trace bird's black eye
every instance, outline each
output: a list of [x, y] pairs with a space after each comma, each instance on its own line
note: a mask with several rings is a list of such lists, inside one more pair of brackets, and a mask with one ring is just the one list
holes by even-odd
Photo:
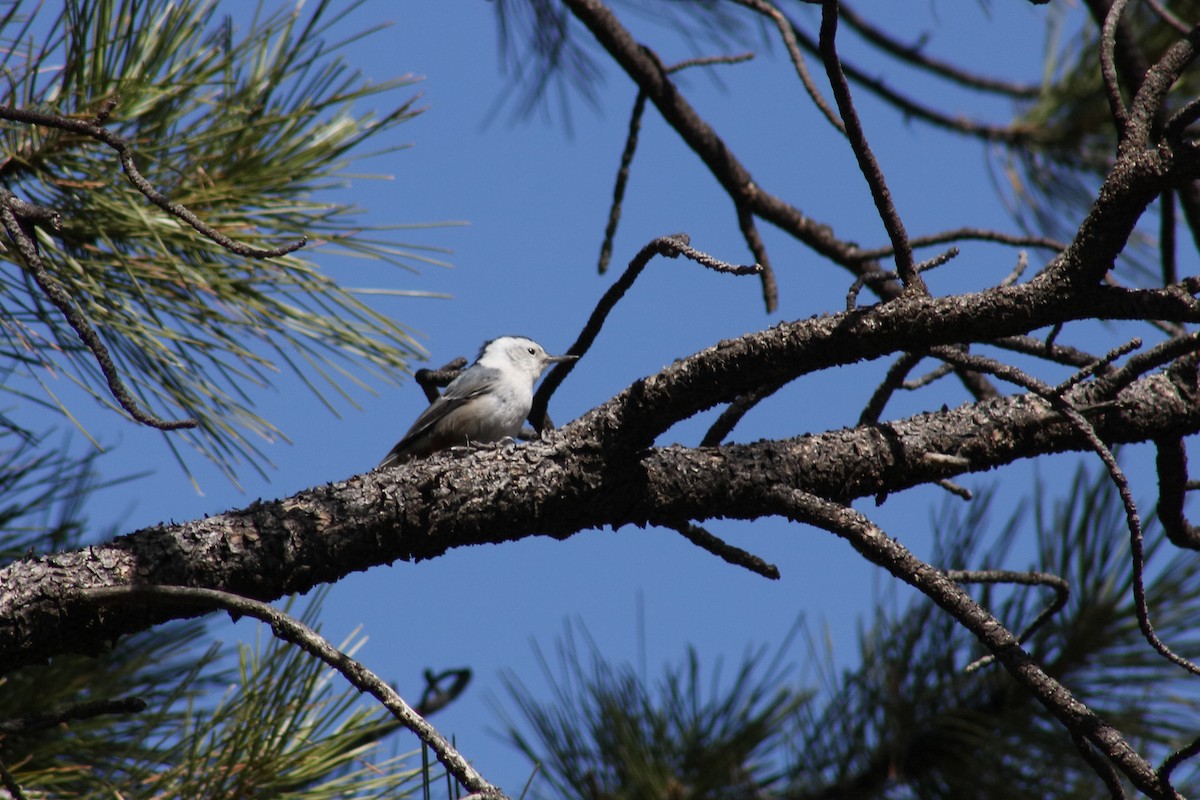
[[528, 349], [528, 353], [532, 355], [536, 355], [536, 349], [532, 347], [531, 347], [529, 348]]

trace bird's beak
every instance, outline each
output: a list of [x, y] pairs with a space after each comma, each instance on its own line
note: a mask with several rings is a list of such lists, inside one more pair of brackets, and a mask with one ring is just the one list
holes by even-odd
[[561, 363], [575, 360], [580, 357], [577, 355], [560, 355], [556, 356], [547, 356], [547, 363]]

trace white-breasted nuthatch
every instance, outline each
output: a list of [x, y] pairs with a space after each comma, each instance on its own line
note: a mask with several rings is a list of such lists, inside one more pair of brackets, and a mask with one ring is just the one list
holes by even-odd
[[494, 442], [518, 436], [531, 409], [534, 383], [550, 364], [571, 360], [578, 356], [551, 356], [536, 342], [523, 336], [503, 336], [487, 342], [483, 345], [475, 362], [447, 385], [444, 391], [417, 419], [408, 431], [380, 463], [379, 468], [391, 467], [457, 445]]

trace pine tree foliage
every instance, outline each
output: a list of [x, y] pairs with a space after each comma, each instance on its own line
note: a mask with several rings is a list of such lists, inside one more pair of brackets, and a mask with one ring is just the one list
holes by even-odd
[[[971, 668], [985, 653], [976, 640], [928, 603], [918, 601], [892, 612], [881, 610], [860, 641], [862, 668], [842, 677], [828, 704], [804, 719], [796, 741], [792, 784], [781, 794], [796, 798], [886, 798], [902, 788], [921, 798], [1093, 798], [1105, 791], [1055, 719], [993, 663]], [[1038, 562], [1015, 567], [1062, 575], [1072, 591], [1067, 605], [1024, 643], [1084, 703], [1129, 732], [1132, 740], [1162, 758], [1193, 738], [1184, 721], [1200, 710], [1200, 700], [1188, 686], [1187, 675], [1146, 648], [1133, 611], [1128, 537], [1123, 511], [1106, 475], [1081, 470], [1057, 502], [1034, 491], [1034, 502], [989, 537], [989, 501], [984, 497], [963, 512], [951, 504], [935, 524], [939, 547], [932, 561], [950, 568], [1000, 569], [1014, 543], [1035, 535]], [[1154, 573], [1146, 585], [1149, 602], [1156, 604], [1155, 629], [1179, 650], [1194, 658], [1200, 648], [1193, 621], [1200, 610], [1200, 581], [1184, 553], [1162, 546], [1161, 532], [1152, 528], [1148, 538], [1158, 543], [1148, 556]], [[1030, 623], [1053, 597], [1047, 587], [988, 587], [980, 589], [981, 601], [1015, 630]], [[1195, 773], [1177, 775], [1176, 788], [1186, 796], [1200, 789]]]
[[[859, 667], [835, 676], [827, 654], [810, 645], [807, 661], [832, 676], [825, 691], [795, 684], [782, 646], [767, 666], [761, 650], [746, 659], [730, 682], [700, 680], [705, 671], [694, 651], [654, 685], [630, 667], [611, 664], [588, 638], [585, 661], [570, 627], [558, 644], [555, 668], [542, 658], [552, 694], [541, 699], [511, 674], [505, 682], [523, 723], [504, 716], [507, 738], [541, 770], [534, 784], [535, 796], [562, 798], [686, 798], [775, 797], [791, 800], [917, 798], [1033, 798], [1083, 800], [1104, 794], [1096, 776], [1059, 724], [997, 665], [979, 661], [985, 654], [976, 639], [922, 598], [889, 610], [882, 607], [860, 637]], [[1132, 741], [1161, 757], [1192, 740], [1185, 722], [1200, 711], [1200, 702], [1183, 672], [1145, 648], [1132, 606], [1130, 558], [1122, 508], [1106, 476], [1082, 469], [1060, 501], [1034, 493], [1034, 501], [992, 532], [990, 502], [986, 495], [965, 508], [948, 504], [935, 523], [937, 542], [933, 562], [952, 568], [1002, 569], [1015, 543], [1032, 533], [1037, 543], [1037, 562], [1015, 566], [1062, 575], [1072, 589], [1067, 606], [1028, 638], [1025, 645], [1090, 706], [1129, 732]], [[1146, 586], [1160, 634], [1188, 656], [1200, 654], [1194, 621], [1200, 612], [1200, 580], [1186, 555], [1159, 545], [1149, 555], [1153, 573]], [[982, 601], [1015, 630], [1032, 622], [1053, 596], [1046, 587], [987, 586], [979, 590]], [[1200, 774], [1182, 769], [1174, 784], [1186, 797], [1200, 790]], [[1162, 543], [1161, 533], [1151, 528], [1150, 539]]]
[[610, 664], [582, 626], [578, 630], [586, 650], [582, 654], [574, 629], [570, 625], [556, 646], [557, 664], [553, 667], [539, 649], [538, 656], [551, 691], [549, 699], [538, 699], [513, 672], [501, 677], [524, 722], [524, 726], [502, 711], [506, 738], [539, 768], [531, 791], [536, 798], [687, 798], [752, 796], [780, 779], [780, 763], [769, 758], [782, 749], [791, 717], [809, 696], [789, 686], [784, 661], [790, 636], [770, 655], [765, 647], [747, 654], [730, 677], [723, 676], [720, 662], [706, 671], [699, 654], [690, 647], [682, 665], [670, 668], [653, 687], [630, 666]]
[[[69, 722], [49, 730], [4, 737], [0, 751], [22, 791], [81, 797], [244, 797], [363, 798], [404, 796], [422, 785], [422, 769], [408, 766], [411, 756], [380, 756], [381, 741], [398, 727], [392, 718], [348, 687], [337, 687], [339, 677], [302, 651], [271, 637], [258, 646], [241, 645], [237, 669], [229, 669], [216, 643], [197, 659], [206, 625], [190, 621], [130, 639], [99, 660], [80, 658], [57, 659], [48, 667], [26, 669], [8, 676], [0, 700], [6, 704], [0, 714], [20, 718], [73, 698], [139, 695], [150, 707], [138, 714]], [[320, 606], [319, 599], [307, 606], [304, 618], [311, 623]]]
[[[242, 464], [261, 470], [266, 459], [255, 442], [282, 434], [253, 410], [253, 390], [267, 386], [280, 368], [295, 371], [328, 406], [369, 375], [394, 380], [418, 349], [406, 330], [335, 283], [318, 263], [338, 251], [409, 268], [430, 255], [395, 240], [399, 228], [362, 227], [353, 204], [330, 199], [378, 136], [415, 115], [412, 98], [394, 100], [413, 78], [373, 82], [348, 66], [339, 54], [361, 37], [330, 41], [357, 4], [318, 3], [314, 8], [240, 9], [236, 18], [220, 16], [216, 2], [153, 0], [70, 0], [61, 7], [31, 2], [11, 3], [0, 18], [0, 63], [8, 106], [91, 119], [116, 102], [104, 125], [131, 142], [137, 166], [155, 188], [234, 240], [268, 249], [308, 236], [309, 247], [284, 257], [258, 261], [234, 255], [146, 200], [126, 179], [112, 150], [80, 134], [16, 123], [0, 124], [0, 177], [19, 197], [60, 211], [61, 233], [38, 232], [38, 243], [53, 276], [98, 331], [136, 397], [158, 415], [196, 417], [200, 427], [164, 439], [182, 464], [182, 440], [233, 478]], [[64, 375], [116, 410], [92, 355], [13, 255], [0, 270], [0, 359], [11, 376], [3, 387], [21, 399], [42, 402], [77, 420], [54, 380]]]
[[[92, 656], [66, 654], [46, 664], [7, 671], [0, 679], [0, 759], [27, 797], [131, 798], [255, 796], [321, 798], [400, 797], [415, 790], [424, 778], [408, 756], [380, 756], [384, 740], [399, 727], [389, 714], [370, 704], [322, 664], [296, 648], [269, 637], [257, 646], [241, 645], [235, 668], [225, 647], [213, 641], [206, 620], [178, 621], [119, 641], [113, 648]], [[0, 497], [14, 499], [0, 510], [0, 564], [33, 550], [78, 547], [86, 529], [81, 512], [89, 492], [97, 486], [93, 457], [76, 462], [27, 440], [13, 447], [9, 468], [0, 474]], [[69, 719], [54, 725], [29, 724], [44, 716], [92, 702], [131, 699], [144, 701], [146, 710]], [[320, 611], [322, 592], [307, 603], [302, 619], [312, 626]], [[364, 640], [353, 637], [341, 647], [351, 651]], [[0, 442], [16, 434], [0, 433]]]

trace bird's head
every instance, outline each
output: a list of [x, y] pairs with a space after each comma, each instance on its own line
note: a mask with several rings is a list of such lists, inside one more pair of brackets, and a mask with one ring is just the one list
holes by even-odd
[[550, 364], [573, 360], [578, 356], [550, 356], [541, 345], [527, 337], [519, 336], [502, 336], [485, 343], [481, 349], [476, 363], [508, 373], [515, 373], [528, 376], [531, 381], [536, 380]]

